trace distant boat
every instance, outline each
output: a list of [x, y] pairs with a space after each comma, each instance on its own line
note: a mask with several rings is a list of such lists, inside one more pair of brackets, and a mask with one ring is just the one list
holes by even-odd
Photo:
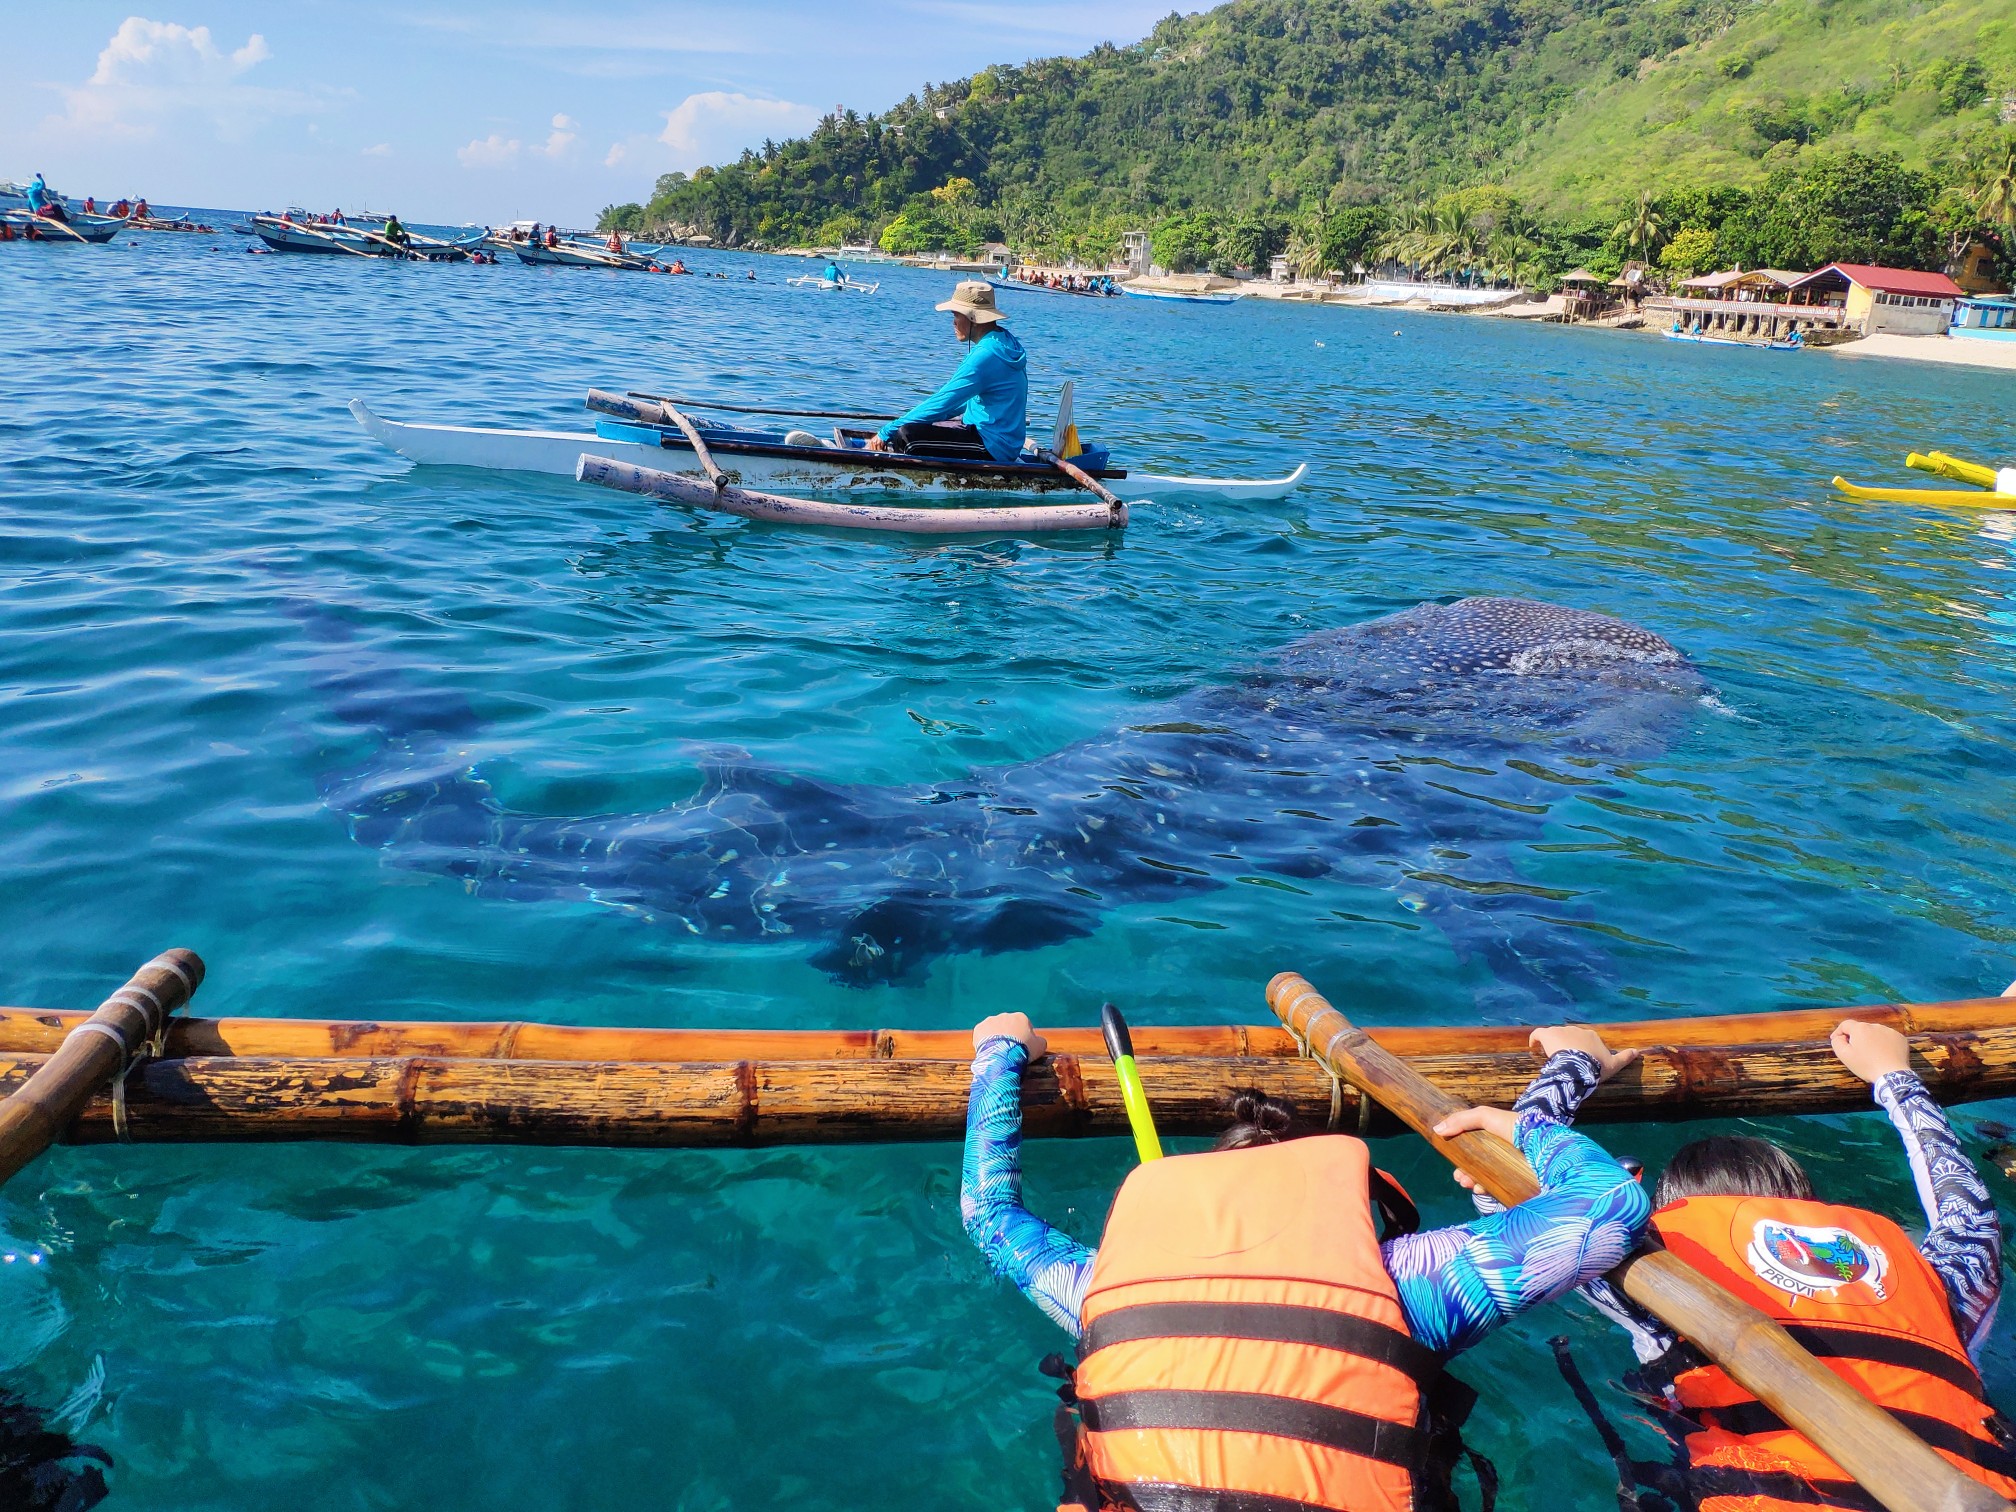
[[499, 240], [492, 238], [488, 245], [515, 253], [521, 262], [531, 265], [575, 267], [596, 267], [624, 271], [649, 271], [652, 265], [647, 258], [612, 253], [605, 249], [561, 242], [553, 246]]
[[24, 239], [76, 245], [80, 243], [101, 244], [111, 241], [127, 224], [126, 219], [71, 212], [65, 222], [50, 217], [33, 215], [24, 208], [0, 212], [0, 220]]
[[991, 275], [985, 280], [992, 286], [999, 290], [1022, 293], [1047, 293], [1099, 298], [1116, 297], [1121, 291], [1118, 287], [1110, 287], [1103, 289], [1074, 289], [1053, 287], [1043, 283], [1028, 282]]
[[788, 285], [816, 287], [827, 292], [848, 290], [871, 294], [879, 290], [879, 283], [864, 283], [844, 276], [838, 280], [827, 279], [822, 276], [809, 274], [789, 278], [785, 281]]
[[1138, 288], [1131, 284], [1124, 284], [1119, 287], [1122, 294], [1130, 297], [1196, 304], [1233, 304], [1242, 296], [1237, 292], [1188, 292], [1172, 290]]
[[275, 251], [374, 257], [395, 256], [397, 251], [379, 239], [342, 225], [313, 223], [295, 219], [290, 215], [255, 215], [251, 222], [252, 232]]
[[1797, 339], [1774, 340], [1763, 342], [1677, 330], [1669, 330], [1663, 333], [1666, 339], [1705, 344], [1713, 344], [1783, 352], [1804, 350], [1804, 341]]

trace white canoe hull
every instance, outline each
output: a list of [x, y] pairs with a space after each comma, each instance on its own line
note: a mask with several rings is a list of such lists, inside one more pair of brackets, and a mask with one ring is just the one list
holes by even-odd
[[[493, 429], [394, 422], [378, 416], [360, 399], [349, 406], [361, 427], [382, 444], [417, 464], [540, 473], [572, 479], [584, 454], [704, 479], [704, 473], [689, 452], [603, 438], [592, 432]], [[722, 459], [745, 487], [826, 498], [895, 495], [929, 498], [971, 498], [977, 493], [1002, 494], [1003, 487], [973, 488], [952, 477], [877, 469], [872, 464], [820, 466], [795, 458], [736, 457]], [[1192, 478], [1135, 473], [1110, 485], [1125, 498], [1162, 500], [1204, 498], [1263, 500], [1283, 498], [1307, 477], [1306, 463], [1283, 478], [1248, 480]], [[1055, 489], [1015, 489], [1027, 495], [1076, 495], [1079, 490], [1060, 479]]]

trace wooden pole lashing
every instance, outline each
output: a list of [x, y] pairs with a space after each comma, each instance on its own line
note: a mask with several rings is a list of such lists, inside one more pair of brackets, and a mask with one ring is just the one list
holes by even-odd
[[52, 1055], [20, 1088], [0, 1104], [0, 1185], [16, 1174], [58, 1139], [94, 1095], [128, 1071], [137, 1055], [159, 1039], [170, 1014], [185, 1004], [204, 976], [203, 962], [191, 951], [178, 949], [165, 952], [145, 965], [86, 1020], [72, 1028]]
[[[1955, 1468], [1900, 1423], [1803, 1350], [1779, 1324], [1662, 1249], [1642, 1247], [1609, 1274], [1625, 1295], [1676, 1330], [1855, 1479], [1890, 1512], [2009, 1512], [2013, 1504]], [[1465, 1106], [1408, 1064], [1382, 1049], [1295, 973], [1281, 973], [1268, 984], [1268, 1004], [1316, 1060], [1400, 1117], [1501, 1202], [1513, 1206], [1541, 1190], [1531, 1167], [1513, 1146], [1481, 1130], [1444, 1140], [1432, 1132], [1434, 1125]]]

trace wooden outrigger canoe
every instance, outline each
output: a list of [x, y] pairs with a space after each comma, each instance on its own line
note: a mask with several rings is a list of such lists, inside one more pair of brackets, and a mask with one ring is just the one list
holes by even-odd
[[[1079, 487], [1047, 464], [983, 464], [865, 452], [858, 432], [850, 445], [793, 445], [781, 434], [702, 425], [702, 436], [744, 484], [833, 499], [890, 494], [935, 498], [1071, 494]], [[689, 441], [671, 424], [599, 423], [595, 432], [488, 428], [398, 422], [381, 417], [360, 399], [349, 405], [358, 423], [380, 443], [417, 464], [533, 472], [573, 478], [584, 454], [694, 477], [705, 475]], [[1198, 498], [1261, 501], [1284, 498], [1305, 480], [1307, 463], [1282, 477], [1267, 479], [1219, 479], [1134, 472], [1110, 467], [1110, 454], [1100, 451], [1088, 470], [1102, 480], [1129, 479], [1129, 493], [1157, 501]]]
[[[970, 1080], [967, 1030], [798, 1031], [588, 1028], [515, 1022], [455, 1023], [265, 1018], [170, 1019], [157, 1058], [134, 1067], [117, 1099], [102, 1092], [62, 1132], [72, 1142], [338, 1141], [412, 1144], [482, 1143], [624, 1147], [735, 1146], [949, 1140], [962, 1134]], [[1868, 1089], [1834, 1059], [1825, 1037], [1843, 1017], [1888, 1023], [1911, 1036], [1915, 1065], [1938, 1101], [1960, 1103], [2016, 1094], [2016, 1000], [1997, 998], [1617, 1023], [1600, 1026], [1611, 1045], [1641, 1047], [1642, 1059], [1595, 1094], [1584, 1119], [1621, 1122], [1844, 1111], [1869, 1107]], [[1379, 1135], [1397, 1130], [1349, 1087], [1339, 1085], [1277, 1025], [1135, 1027], [1134, 1046], [1157, 1124], [1167, 1136], [1211, 1135], [1224, 1128], [1229, 1091], [1257, 1086], [1291, 1103], [1305, 1122]], [[1025, 1077], [1026, 1130], [1035, 1137], [1124, 1135], [1128, 1126], [1123, 1100], [1097, 1028], [1045, 1030], [1053, 1052]], [[1523, 1026], [1373, 1028], [1370, 1035], [1446, 1089], [1474, 1101], [1509, 1105], [1534, 1072]], [[0, 1107], [79, 1032], [84, 1013], [0, 1008]]]

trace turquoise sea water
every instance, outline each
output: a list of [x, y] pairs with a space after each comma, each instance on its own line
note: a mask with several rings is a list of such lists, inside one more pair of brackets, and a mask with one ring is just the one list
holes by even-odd
[[[1252, 883], [1110, 911], [1096, 935], [1023, 953], [951, 956], [890, 987], [841, 987], [808, 963], [812, 945], [711, 942], [596, 902], [486, 898], [352, 841], [318, 785], [361, 751], [324, 689], [333, 621], [383, 686], [466, 701], [468, 757], [514, 809], [579, 816], [656, 811], [693, 792], [699, 745], [835, 782], [916, 783], [1045, 755], [1237, 671], [1302, 633], [1464, 593], [1520, 593], [1619, 614], [1665, 634], [1700, 662], [1718, 695], [1667, 750], [1587, 774], [1558, 768], [1522, 842], [1482, 860], [1512, 907], [1599, 954], [1575, 1007], [1592, 1018], [1984, 994], [2016, 978], [2012, 521], [1837, 501], [1826, 478], [1900, 479], [1907, 448], [2016, 461], [2016, 379], [1812, 353], [1784, 356], [1462, 318], [1006, 296], [1043, 392], [1075, 377], [1081, 428], [1143, 468], [1260, 476], [1309, 460], [1310, 484], [1281, 504], [1142, 506], [1125, 538], [939, 543], [798, 533], [684, 513], [553, 479], [417, 470], [368, 441], [343, 408], [360, 395], [390, 417], [576, 427], [589, 385], [877, 409], [934, 384], [958, 355], [931, 305], [952, 280], [897, 268], [870, 298], [787, 289], [795, 263], [700, 253], [734, 282], [244, 255], [239, 239], [147, 236], [99, 250], [0, 247], [0, 807], [1, 1001], [89, 1007], [160, 947], [188, 944], [209, 961], [202, 1012], [682, 1025], [959, 1027], [1006, 1007], [1082, 1023], [1110, 996], [1140, 1021], [1260, 1021], [1267, 976], [1294, 967], [1367, 1022], [1460, 1022], [1515, 1010], [1421, 913], [1434, 881]], [[57, 1150], [0, 1196], [0, 1378], [110, 1452], [117, 1508], [537, 1509], [1052, 1505], [1051, 1397], [1033, 1362], [1060, 1342], [1033, 1309], [987, 1278], [959, 1229], [955, 1146], [724, 1153], [205, 1147]], [[1624, 1367], [1623, 1346], [1576, 1305], [1527, 1318], [1465, 1359], [1484, 1396], [1473, 1435], [1505, 1472], [1509, 1506], [1612, 1506], [1608, 1475], [1551, 1365], [1546, 1337], [1570, 1332], [1593, 1378]], [[1910, 1213], [1910, 1182], [1875, 1114], [1778, 1126], [1830, 1194]], [[1105, 1141], [1031, 1147], [1030, 1201], [1091, 1237], [1130, 1148]], [[1440, 1222], [1466, 1214], [1433, 1157], [1398, 1141], [1382, 1153]], [[1655, 1164], [1693, 1128], [1612, 1133]], [[2016, 1352], [1996, 1342], [1987, 1378], [2007, 1398]]]

